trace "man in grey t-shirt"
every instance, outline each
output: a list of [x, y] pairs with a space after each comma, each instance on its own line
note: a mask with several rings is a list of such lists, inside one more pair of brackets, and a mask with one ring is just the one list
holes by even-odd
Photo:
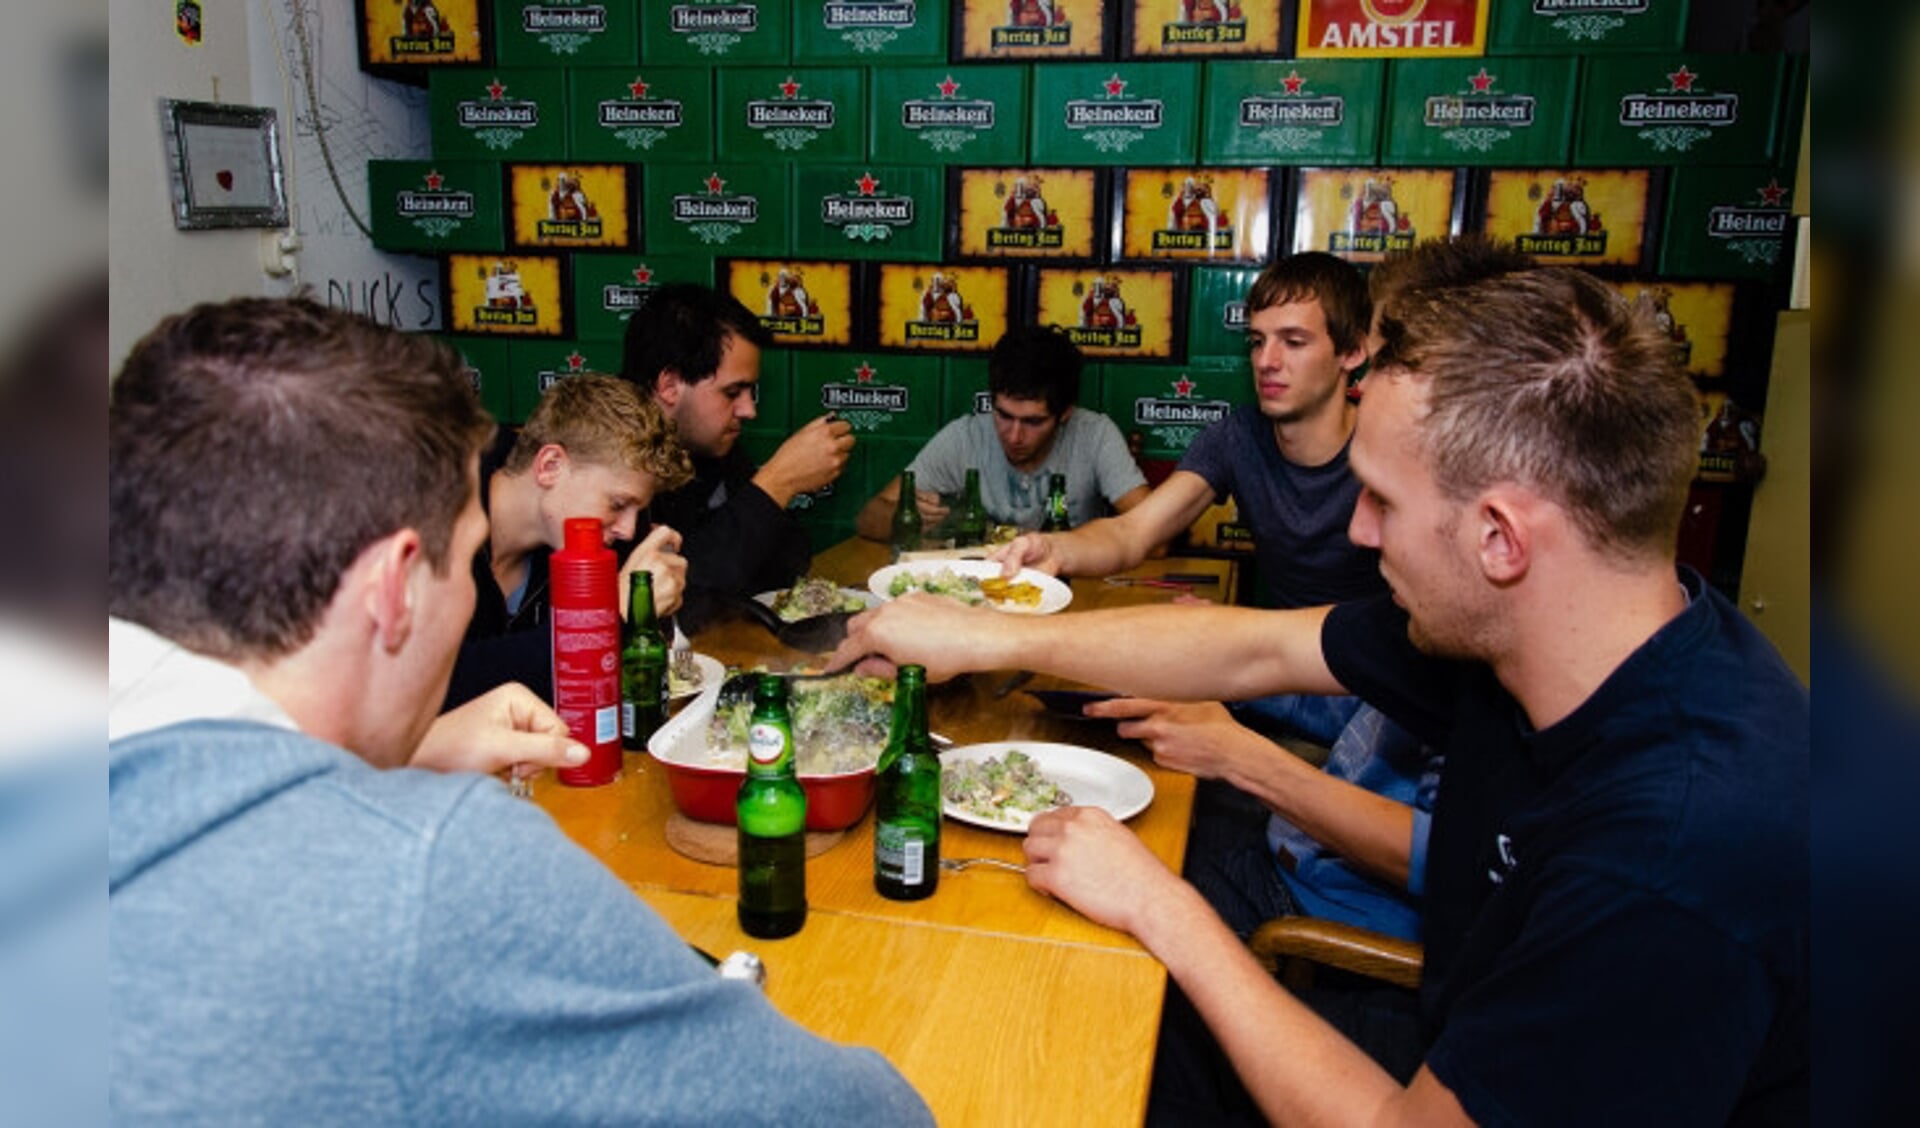
[[[907, 467], [916, 477], [916, 501], [927, 528], [945, 519], [948, 510], [941, 497], [961, 492], [968, 468], [980, 470], [982, 501], [991, 521], [1032, 529], [1043, 523], [1051, 473], [1064, 473], [1070, 522], [1077, 526], [1112, 511], [1124, 513], [1145, 499], [1150, 491], [1118, 428], [1104, 414], [1075, 408], [1083, 360], [1077, 347], [1055, 328], [1029, 326], [1011, 329], [995, 345], [988, 358], [988, 384], [993, 410], [953, 420], [931, 439]], [[898, 475], [862, 507], [855, 526], [861, 536], [886, 541], [901, 490]]]

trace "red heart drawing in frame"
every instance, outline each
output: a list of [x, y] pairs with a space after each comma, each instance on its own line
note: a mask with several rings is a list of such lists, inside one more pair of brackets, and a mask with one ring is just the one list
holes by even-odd
[[215, 178], [223, 191], [231, 191], [233, 187], [234, 175], [230, 170], [223, 170], [216, 171]]

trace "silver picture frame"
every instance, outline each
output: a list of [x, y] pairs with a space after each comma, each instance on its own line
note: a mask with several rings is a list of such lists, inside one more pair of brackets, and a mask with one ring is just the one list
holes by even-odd
[[175, 228], [185, 230], [232, 228], [277, 228], [287, 226], [288, 212], [277, 115], [273, 108], [161, 99], [159, 104], [164, 142], [168, 159]]

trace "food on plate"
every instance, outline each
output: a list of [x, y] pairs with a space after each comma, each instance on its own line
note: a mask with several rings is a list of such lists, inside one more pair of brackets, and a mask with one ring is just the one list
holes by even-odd
[[[692, 661], [690, 651], [676, 651], [668, 669], [669, 696], [677, 698], [697, 691], [703, 687], [704, 675], [698, 665]], [[689, 655], [688, 660], [683, 661], [678, 657], [682, 652]]]
[[1019, 817], [1070, 804], [1073, 798], [1056, 783], [1045, 776], [1031, 757], [1014, 748], [1001, 756], [946, 764], [943, 776], [943, 794], [947, 802], [970, 814], [1002, 822], [1018, 822]]
[[843, 611], [857, 612], [866, 609], [866, 604], [857, 593], [850, 592], [822, 577], [805, 577], [791, 587], [776, 594], [771, 601], [772, 610], [784, 621], [789, 622], [824, 614]]
[[903, 571], [893, 577], [889, 585], [889, 596], [898, 597], [914, 589], [955, 599], [970, 605], [978, 605], [989, 602], [1037, 609], [1042, 599], [1042, 589], [1033, 583], [992, 576], [983, 579], [959, 573], [950, 568], [943, 567], [936, 570], [920, 572]]
[[[885, 678], [848, 674], [825, 679], [796, 679], [790, 683], [790, 709], [792, 714], [797, 772], [802, 775], [832, 775], [874, 767], [886, 743], [891, 720], [893, 680]], [[751, 692], [732, 696], [722, 693], [708, 726], [707, 766], [744, 770], [752, 705]]]

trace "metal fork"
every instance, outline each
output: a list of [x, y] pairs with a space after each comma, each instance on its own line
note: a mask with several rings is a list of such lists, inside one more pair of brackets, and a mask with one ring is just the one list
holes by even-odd
[[966, 858], [941, 858], [939, 864], [941, 869], [951, 872], [960, 872], [975, 866], [985, 866], [1025, 874], [1026, 865], [992, 858], [980, 857], [968, 857]]

